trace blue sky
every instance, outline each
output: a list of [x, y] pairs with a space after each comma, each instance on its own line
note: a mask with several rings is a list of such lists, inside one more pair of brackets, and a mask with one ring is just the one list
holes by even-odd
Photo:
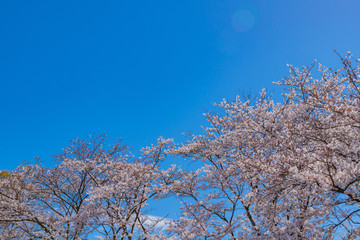
[[338, 57], [333, 53], [334, 49], [343, 54], [349, 51], [360, 57], [360, 13], [360, 0], [336, 1], [332, 0], [270, 1], [199, 0], [165, 1], [40, 1], [34, 1], [0, 1], [0, 8], [0, 127], [0, 153], [1, 169], [13, 169], [23, 161], [31, 160], [35, 156], [42, 156], [46, 161], [51, 154], [56, 154], [75, 137], [87, 137], [91, 132], [106, 133], [113, 139], [122, 137], [125, 144], [138, 148], [151, 144], [160, 136], [181, 139], [181, 133], [190, 130], [198, 133], [205, 122], [202, 113], [215, 110], [212, 103], [219, 102], [224, 98], [232, 100], [238, 93], [251, 91], [255, 93], [266, 87], [275, 94], [279, 92], [271, 83], [288, 74], [287, 63], [299, 66], [309, 64], [315, 59], [328, 66], [337, 65]]

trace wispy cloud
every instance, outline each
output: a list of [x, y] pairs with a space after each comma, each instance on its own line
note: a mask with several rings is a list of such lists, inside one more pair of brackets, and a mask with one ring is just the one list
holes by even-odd
[[158, 228], [164, 230], [171, 224], [174, 220], [168, 218], [156, 216], [150, 215], [145, 215], [141, 217], [141, 221], [146, 225], [150, 227], [153, 227]]

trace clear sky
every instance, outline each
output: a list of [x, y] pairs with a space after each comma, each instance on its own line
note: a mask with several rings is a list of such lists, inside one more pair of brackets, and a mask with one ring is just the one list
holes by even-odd
[[173, 1], [169, 0], [139, 1], [134, 0], [104, 1], [17, 1], [0, 1], [0, 153], [1, 169], [12, 169], [25, 160], [30, 160], [37, 155], [50, 160], [49, 155], [57, 153], [75, 137], [85, 137], [92, 132], [106, 133], [113, 139], [122, 137], [125, 144], [138, 148], [148, 145], [161, 136], [181, 139], [181, 133], [190, 130], [198, 133], [205, 122], [201, 113], [214, 110], [212, 103], [234, 98], [236, 94], [249, 91], [258, 92], [261, 88], [276, 89], [271, 83], [288, 74], [287, 63], [299, 66], [309, 64], [315, 59], [328, 66], [333, 66], [338, 60], [333, 49], [344, 55], [348, 50], [360, 57], [360, 0], [354, 0], [297, 0], [258, 0], [246, 1], [224, 0], [191, 0]]

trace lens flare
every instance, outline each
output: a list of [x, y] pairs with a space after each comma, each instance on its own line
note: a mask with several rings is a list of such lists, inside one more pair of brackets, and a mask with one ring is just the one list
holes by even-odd
[[237, 31], [242, 32], [246, 32], [250, 30], [254, 26], [255, 22], [255, 18], [253, 14], [253, 13], [248, 10], [240, 9], [233, 14], [231, 23], [232, 23], [233, 28]]

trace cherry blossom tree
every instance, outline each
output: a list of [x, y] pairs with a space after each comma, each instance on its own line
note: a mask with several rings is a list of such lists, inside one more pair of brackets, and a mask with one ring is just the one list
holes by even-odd
[[174, 149], [170, 152], [190, 160], [203, 162], [203, 167], [196, 170], [182, 171], [172, 185], [172, 190], [183, 200], [182, 217], [172, 228], [180, 239], [330, 239], [337, 236], [353, 239], [360, 237], [359, 199], [360, 195], [360, 86], [358, 62], [348, 55], [344, 58], [340, 57], [343, 67], [337, 70], [327, 69], [320, 65], [318, 74], [312, 72], [314, 65], [300, 69], [290, 66], [290, 76], [277, 83], [284, 88], [283, 100], [277, 103], [263, 91], [255, 103], [238, 99], [234, 102], [223, 101], [219, 106], [223, 109], [223, 114], [205, 114], [210, 125], [202, 135], [192, 136], [188, 143]]
[[162, 234], [161, 218], [156, 218], [147, 215], [144, 209], [147, 205], [149, 200], [153, 198], [159, 199], [166, 195], [164, 185], [174, 169], [169, 169], [165, 171], [159, 168], [159, 163], [163, 161], [165, 157], [164, 152], [171, 141], [159, 138], [158, 143], [153, 146], [142, 149], [142, 155], [139, 159], [135, 159], [130, 165], [128, 161], [109, 161], [105, 158], [101, 165], [102, 172], [94, 178], [95, 186], [89, 191], [90, 197], [89, 201], [96, 205], [96, 209], [93, 214], [95, 221], [99, 226], [97, 231], [103, 239], [166, 239], [166, 235]]
[[168, 175], [170, 171], [161, 171], [157, 165], [164, 159], [163, 151], [169, 141], [160, 138], [157, 144], [143, 150], [143, 155], [137, 159], [131, 156], [127, 148], [118, 142], [107, 148], [105, 144], [105, 136], [94, 136], [87, 141], [77, 139], [59, 155], [55, 156], [58, 161], [57, 165], [53, 167], [45, 167], [38, 163], [23, 165], [11, 172], [9, 177], [1, 179], [0, 209], [1, 239], [86, 239], [97, 236], [103, 239], [143, 239], [156, 235], [161, 238], [161, 229], [157, 228], [158, 221], [149, 221], [144, 209], [149, 199], [162, 196], [162, 179]]
[[[157, 143], [142, 150], [137, 156], [119, 142], [106, 146], [104, 135], [93, 136], [88, 140], [76, 140], [55, 157], [57, 164], [52, 167], [47, 167], [38, 162], [22, 165], [8, 173], [0, 174], [0, 239], [90, 239], [96, 237], [100, 239], [309, 239], [359, 239], [360, 232], [360, 68], [357, 60], [349, 54], [345, 57], [340, 57], [342, 68], [335, 70], [319, 66], [319, 71], [314, 71], [315, 64], [300, 69], [290, 66], [290, 76], [277, 83], [283, 89], [282, 100], [277, 102], [263, 90], [255, 101], [237, 99], [232, 102], [224, 101], [218, 105], [223, 112], [216, 114], [205, 114], [209, 123], [202, 135], [191, 135], [187, 143], [173, 146], [171, 140], [159, 138]], [[180, 218], [171, 220], [152, 216], [146, 211], [151, 199], [161, 199], [174, 195], [182, 201]], [[167, 156], [183, 157], [185, 162], [193, 161], [200, 167], [183, 169], [174, 165], [168, 169], [161, 167]]]

